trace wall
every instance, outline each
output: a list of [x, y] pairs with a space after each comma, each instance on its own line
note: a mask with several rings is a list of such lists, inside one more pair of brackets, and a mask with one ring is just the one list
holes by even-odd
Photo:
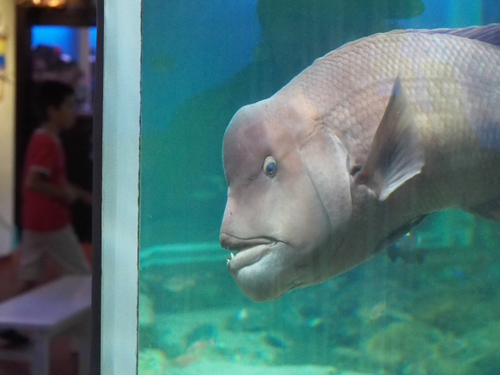
[[12, 0], [0, 0], [0, 35], [6, 35], [5, 69], [0, 69], [0, 257], [11, 252], [13, 247], [14, 223], [13, 213], [14, 207], [14, 169], [15, 103], [15, 39], [16, 35], [15, 28], [15, 2]]

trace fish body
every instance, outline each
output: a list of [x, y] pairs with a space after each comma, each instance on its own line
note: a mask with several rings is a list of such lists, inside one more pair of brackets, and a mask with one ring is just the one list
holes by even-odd
[[319, 283], [344, 272], [369, 259], [406, 233], [429, 213], [455, 207], [500, 221], [500, 47], [500, 24], [490, 26], [451, 30], [395, 31], [371, 36], [348, 44], [317, 60], [271, 98], [241, 108], [232, 119], [224, 136], [223, 159], [228, 188], [228, 198], [221, 229], [221, 245], [237, 254], [228, 261], [228, 268], [244, 293], [256, 302], [274, 299], [296, 287]]

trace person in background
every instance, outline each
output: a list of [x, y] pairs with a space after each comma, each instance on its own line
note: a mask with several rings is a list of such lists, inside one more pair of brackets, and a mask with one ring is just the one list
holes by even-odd
[[76, 117], [75, 93], [71, 86], [55, 81], [45, 81], [39, 85], [38, 99], [42, 124], [31, 137], [26, 154], [22, 185], [22, 224], [23, 230], [19, 247], [20, 257], [18, 277], [21, 282], [20, 293], [25, 292], [34, 287], [44, 274], [46, 257], [52, 257], [62, 274], [82, 275], [91, 273], [91, 269], [72, 226], [70, 205], [79, 200], [91, 205], [92, 199], [91, 193], [69, 183], [66, 176], [65, 154], [59, 136], [60, 132], [69, 129], [74, 125]]

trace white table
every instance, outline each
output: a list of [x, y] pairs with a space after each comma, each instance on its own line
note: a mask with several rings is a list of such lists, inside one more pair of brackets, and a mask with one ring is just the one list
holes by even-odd
[[79, 355], [78, 370], [80, 375], [88, 375], [90, 370], [91, 303], [91, 276], [66, 276], [0, 303], [0, 329], [13, 329], [31, 332], [30, 337], [31, 344], [25, 347], [17, 349], [0, 348], [0, 359], [12, 361], [30, 361], [33, 375], [49, 375], [50, 351], [50, 340], [55, 337], [64, 334], [72, 335], [77, 345], [76, 349]]

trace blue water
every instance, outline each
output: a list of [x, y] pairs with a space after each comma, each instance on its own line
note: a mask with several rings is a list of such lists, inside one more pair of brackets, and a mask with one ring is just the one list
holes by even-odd
[[[376, 374], [412, 375], [433, 374], [500, 374], [500, 293], [500, 225], [456, 210], [431, 215], [411, 233], [412, 240], [396, 245], [423, 256], [390, 259], [385, 252], [359, 267], [326, 283], [290, 292], [277, 301], [261, 304], [253, 303], [240, 292], [225, 265], [226, 252], [218, 246], [219, 229], [226, 199], [226, 189], [221, 160], [222, 137], [227, 124], [239, 107], [271, 96], [317, 57], [351, 40], [395, 28], [427, 28], [460, 27], [500, 22], [500, 7], [497, 0], [426, 0], [424, 13], [417, 15], [409, 9], [418, 9], [420, 0], [407, 0], [407, 18], [395, 18], [383, 1], [330, 1], [343, 5], [342, 12], [325, 10], [326, 0], [313, 1], [318, 7], [306, 7], [286, 17], [294, 25], [291, 30], [280, 29], [280, 14], [302, 0], [272, 0], [282, 11], [269, 16], [275, 20], [261, 27], [256, 9], [258, 0], [177, 1], [143, 0], [141, 168], [141, 269], [139, 375], [188, 374]], [[319, 24], [327, 24], [328, 36], [321, 34]]]

